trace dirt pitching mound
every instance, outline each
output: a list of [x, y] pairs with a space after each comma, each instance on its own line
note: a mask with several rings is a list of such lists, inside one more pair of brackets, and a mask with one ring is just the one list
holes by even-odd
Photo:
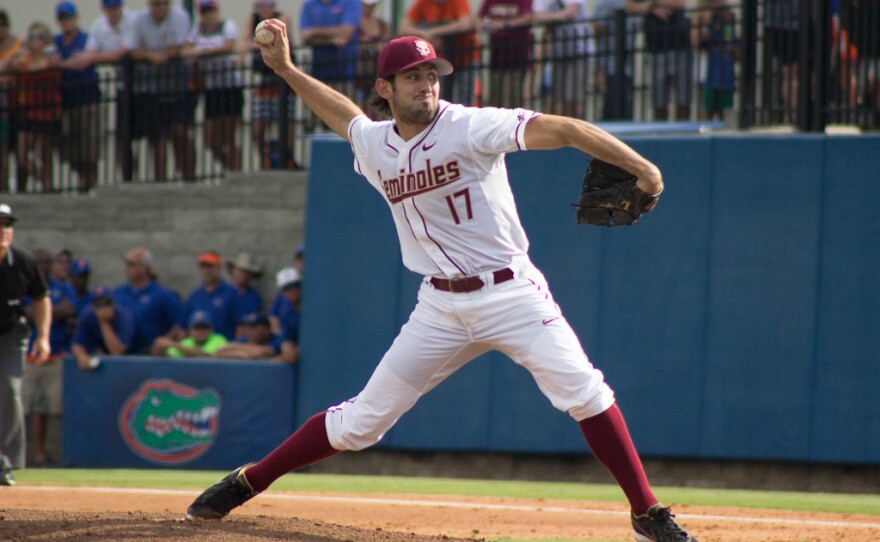
[[111, 512], [96, 513], [5, 509], [0, 512], [0, 539], [8, 541], [116, 541], [145, 540], [219, 542], [283, 540], [302, 542], [443, 542], [460, 539], [385, 531], [379, 528], [371, 530], [292, 518], [261, 516], [245, 516], [231, 517], [223, 521], [189, 521], [169, 513]]

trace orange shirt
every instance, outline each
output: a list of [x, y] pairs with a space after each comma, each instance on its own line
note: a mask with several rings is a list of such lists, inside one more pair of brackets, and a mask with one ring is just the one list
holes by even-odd
[[[471, 12], [468, 0], [416, 0], [407, 13], [406, 18], [415, 25], [430, 27], [454, 21], [465, 15], [470, 16]], [[446, 56], [451, 53], [443, 53], [442, 47], [437, 47], [437, 55], [447, 57], [455, 67], [471, 65], [479, 60], [479, 52], [476, 35], [473, 31], [455, 36], [452, 46], [454, 50], [450, 58]]]

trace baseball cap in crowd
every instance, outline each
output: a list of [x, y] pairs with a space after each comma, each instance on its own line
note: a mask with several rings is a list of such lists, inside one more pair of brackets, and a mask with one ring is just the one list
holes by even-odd
[[276, 275], [276, 285], [279, 290], [283, 290], [289, 287], [296, 286], [301, 284], [301, 278], [297, 270], [291, 267], [281, 269]]
[[71, 2], [67, 1], [61, 1], [56, 6], [56, 17], [61, 18], [62, 16], [71, 17], [77, 15], [77, 9], [75, 5]]
[[17, 219], [17, 218], [13, 213], [12, 209], [9, 205], [4, 203], [0, 203], [0, 218], [5, 218], [9, 219], [10, 223], [14, 223]]
[[197, 6], [200, 11], [210, 9], [217, 9], [218, 5], [216, 0], [199, 0]]
[[449, 61], [437, 57], [433, 46], [427, 41], [421, 38], [412, 36], [404, 36], [390, 41], [383, 47], [378, 58], [378, 77], [387, 78], [396, 73], [413, 68], [424, 63], [429, 62], [435, 66], [441, 76], [450, 75], [453, 71], [453, 66]]
[[213, 327], [212, 319], [209, 313], [205, 311], [200, 310], [193, 312], [188, 321], [188, 326], [191, 327], [203, 326], [205, 325]]
[[201, 254], [198, 258], [198, 263], [207, 265], [218, 266], [221, 264], [222, 260], [219, 254], [213, 251], [206, 251]]
[[90, 273], [90, 266], [88, 262], [83, 258], [78, 258], [71, 261], [69, 273], [71, 277], [77, 277], [87, 275]]
[[98, 285], [100, 286], [95, 287], [93, 291], [92, 304], [99, 307], [103, 306], [107, 306], [113, 303], [113, 299], [111, 294], [111, 290], [107, 287], [103, 285]]
[[258, 259], [248, 252], [240, 252], [235, 259], [227, 263], [229, 269], [237, 268], [252, 273], [255, 277], [259, 277], [262, 273], [262, 268]]
[[240, 324], [244, 326], [260, 326], [271, 327], [271, 323], [267, 315], [256, 313], [251, 313], [242, 318]]
[[123, 255], [123, 259], [128, 263], [135, 264], [139, 264], [149, 268], [151, 272], [154, 272], [155, 259], [151, 251], [143, 247], [139, 247], [129, 251]]
[[123, 5], [123, 1], [121, 0], [102, 0], [102, 7], [106, 8], [110, 8], [119, 7]]

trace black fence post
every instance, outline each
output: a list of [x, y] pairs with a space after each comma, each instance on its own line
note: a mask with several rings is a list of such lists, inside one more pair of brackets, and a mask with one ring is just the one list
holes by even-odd
[[280, 87], [279, 100], [278, 138], [276, 148], [277, 165], [273, 167], [280, 169], [288, 168], [288, 157], [292, 155], [292, 150], [289, 141], [289, 120], [290, 116], [289, 105], [289, 98], [291, 90], [284, 80], [278, 77], [278, 83]]
[[134, 118], [133, 103], [133, 95], [134, 63], [130, 56], [126, 55], [122, 60], [121, 68], [122, 86], [117, 97], [119, 104], [117, 108], [117, 144], [122, 146], [119, 155], [122, 161], [121, 166], [123, 181], [130, 182], [133, 178], [133, 163], [132, 146], [133, 136], [132, 123]]
[[812, 15], [815, 22], [813, 43], [817, 45], [813, 49], [813, 79], [816, 83], [812, 115], [810, 126], [813, 131], [824, 131], [828, 121], [830, 110], [830, 87], [835, 81], [830, 67], [831, 43], [830, 37], [831, 11], [830, 0], [817, 0]]
[[814, 24], [813, 15], [812, 0], [799, 0], [798, 13], [798, 43], [793, 44], [797, 49], [797, 64], [798, 68], [797, 79], [797, 125], [800, 130], [811, 131], [812, 109], [812, 102], [811, 83], [813, 70], [811, 50], [813, 46], [813, 33], [819, 24]]
[[627, 16], [625, 10], [615, 10], [613, 16], [614, 40], [612, 61], [614, 66], [613, 85], [606, 84], [606, 92], [616, 88], [611, 100], [610, 116], [614, 119], [622, 119], [628, 117], [627, 113], [632, 107], [627, 108], [625, 104], [631, 97], [631, 89], [626, 89], [627, 83], [626, 65], [628, 52], [626, 48], [627, 43], [626, 24]]
[[741, 130], [755, 125], [756, 115], [756, 98], [757, 64], [756, 60], [757, 48], [758, 6], [758, 0], [743, 0], [742, 7], [741, 73], [740, 94], [741, 103], [739, 113], [738, 126]]

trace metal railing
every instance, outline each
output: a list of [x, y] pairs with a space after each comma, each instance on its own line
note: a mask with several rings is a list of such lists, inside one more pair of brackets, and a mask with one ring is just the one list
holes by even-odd
[[[528, 108], [586, 119], [648, 121], [715, 119], [737, 129], [786, 123], [802, 131], [822, 131], [829, 123], [851, 123], [866, 129], [878, 129], [880, 112], [880, 0], [840, 0], [840, 13], [831, 13], [831, 0], [746, 0], [734, 6], [686, 11], [667, 26], [640, 15], [616, 11], [612, 16], [549, 26], [538, 25], [501, 33], [481, 33], [478, 45], [463, 49], [454, 36], [441, 46], [441, 54], [456, 61], [456, 72], [442, 83], [443, 97], [469, 104]], [[121, 65], [101, 66], [86, 72], [5, 73], [0, 115], [7, 136], [0, 149], [0, 191], [36, 192], [87, 191], [93, 186], [128, 182], [215, 181], [227, 172], [308, 167], [311, 135], [327, 130], [280, 79], [264, 66], [257, 53], [239, 62], [235, 56], [205, 57], [196, 62], [175, 61], [160, 67], [125, 60]], [[377, 46], [361, 46], [355, 56], [313, 55], [311, 48], [295, 48], [295, 62], [308, 71], [345, 74], [331, 83], [372, 115], [367, 102], [374, 79]]]

